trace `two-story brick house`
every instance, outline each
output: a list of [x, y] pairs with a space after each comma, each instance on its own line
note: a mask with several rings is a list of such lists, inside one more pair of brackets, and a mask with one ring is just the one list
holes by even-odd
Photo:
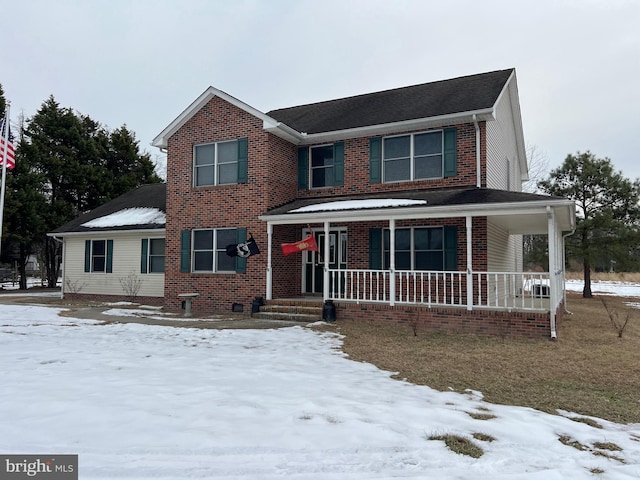
[[[156, 137], [152, 144], [167, 151], [166, 251], [164, 304], [170, 309], [179, 309], [181, 293], [195, 292], [194, 311], [228, 311], [232, 304], [250, 304], [257, 295], [269, 302], [299, 300], [333, 300], [339, 318], [378, 319], [418, 322], [438, 329], [555, 336], [556, 324], [563, 312], [563, 235], [572, 232], [575, 220], [574, 204], [570, 200], [520, 192], [522, 181], [527, 179], [527, 166], [515, 71], [509, 69], [289, 108], [264, 113], [211, 86]], [[522, 233], [548, 233], [551, 274], [522, 272]], [[225, 246], [244, 241], [251, 233], [263, 252], [248, 258], [229, 257]], [[320, 249], [284, 257], [279, 245], [298, 241], [312, 231]]]

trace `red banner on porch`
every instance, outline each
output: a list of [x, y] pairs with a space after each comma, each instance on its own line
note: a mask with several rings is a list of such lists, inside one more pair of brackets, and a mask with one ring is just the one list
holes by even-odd
[[297, 242], [288, 244], [280, 244], [284, 255], [286, 256], [290, 254], [302, 251], [318, 251], [318, 247], [313, 234], [311, 234], [303, 239]]

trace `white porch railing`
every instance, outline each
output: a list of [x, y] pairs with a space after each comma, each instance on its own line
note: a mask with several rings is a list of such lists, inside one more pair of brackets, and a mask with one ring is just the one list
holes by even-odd
[[[550, 285], [548, 272], [475, 272], [470, 274], [458, 271], [396, 271], [394, 275], [395, 291], [391, 292], [391, 272], [386, 270], [329, 269], [330, 286], [329, 299], [343, 301], [389, 303], [421, 305], [430, 306], [448, 306], [470, 308], [485, 308], [499, 310], [517, 310], [550, 311]], [[469, 296], [467, 289], [470, 281], [471, 291]]]

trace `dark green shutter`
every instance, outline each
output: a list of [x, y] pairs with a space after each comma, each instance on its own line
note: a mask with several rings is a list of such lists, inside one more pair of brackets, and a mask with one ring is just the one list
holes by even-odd
[[457, 227], [453, 226], [444, 226], [444, 271], [458, 271], [458, 258]]
[[183, 230], [181, 233], [180, 265], [180, 272], [185, 273], [191, 271], [191, 230]]
[[369, 160], [370, 176], [370, 183], [380, 183], [382, 175], [382, 140], [379, 136], [375, 138], [371, 138], [369, 142], [370, 144]]
[[308, 188], [308, 179], [309, 175], [308, 170], [308, 159], [309, 151], [308, 147], [298, 147], [298, 189], [304, 189]]
[[149, 240], [147, 239], [142, 239], [141, 250], [141, 273], [146, 274], [144, 273], [148, 273], [148, 256]]
[[371, 228], [369, 231], [369, 269], [374, 270], [380, 270], [382, 267], [382, 229], [378, 228]]
[[334, 144], [334, 186], [344, 186], [344, 142], [338, 142]]
[[451, 177], [457, 175], [457, 147], [456, 128], [448, 128], [444, 130], [444, 177]]
[[238, 140], [238, 160], [237, 183], [247, 183], [248, 179], [248, 138], [242, 138]]
[[91, 272], [91, 240], [86, 240], [85, 243], [85, 255], [84, 268], [84, 272]]
[[[247, 259], [237, 256], [236, 259], [236, 273], [246, 273], [246, 267]], [[236, 231], [236, 243], [245, 243], [247, 240], [247, 228], [238, 228]]]
[[113, 261], [113, 240], [107, 240], [106, 243], [107, 252], [106, 253], [106, 273], [112, 273]]

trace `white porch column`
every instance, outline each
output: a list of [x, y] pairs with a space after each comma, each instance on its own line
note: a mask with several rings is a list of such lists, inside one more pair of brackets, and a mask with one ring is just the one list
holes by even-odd
[[272, 247], [273, 225], [269, 222], [267, 223], [268, 245], [267, 259], [266, 280], [266, 300], [272, 300]]
[[466, 220], [467, 257], [467, 310], [469, 311], [473, 309], [473, 275], [472, 250], [472, 217], [467, 215]]
[[329, 227], [329, 222], [325, 220], [324, 225], [324, 237], [325, 235], [323, 258], [324, 256], [323, 287], [323, 300], [325, 301], [329, 299], [329, 291], [330, 287], [329, 282], [330, 240]]
[[550, 316], [551, 338], [555, 339], [557, 335], [556, 328], [556, 313], [558, 297], [557, 290], [557, 280], [556, 276], [557, 264], [557, 238], [555, 212], [551, 207], [547, 206], [548, 228], [548, 246], [549, 268], [549, 284]]
[[390, 306], [395, 306], [396, 292], [395, 265], [395, 219], [389, 219], [390, 243], [390, 262], [389, 266], [390, 276], [389, 282], [390, 296]]

